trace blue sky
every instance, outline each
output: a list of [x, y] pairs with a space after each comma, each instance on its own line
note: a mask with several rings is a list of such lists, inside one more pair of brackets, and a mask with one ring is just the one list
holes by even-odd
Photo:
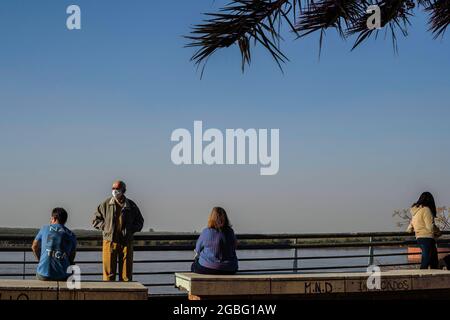
[[[201, 13], [217, 9], [222, 1], [62, 1], [51, 0], [27, 1], [5, 0], [0, 3], [0, 125], [2, 157], [0, 170], [2, 210], [0, 216], [2, 226], [38, 226], [46, 222], [52, 207], [61, 205], [69, 210], [71, 227], [89, 228], [91, 216], [97, 204], [109, 195], [111, 181], [120, 177], [128, 183], [130, 197], [139, 203], [146, 219], [145, 229], [189, 231], [202, 229], [211, 206], [222, 205], [227, 209], [237, 232], [330, 232], [395, 230], [392, 210], [409, 206], [423, 190], [434, 192], [439, 205], [450, 205], [449, 141], [450, 137], [450, 46], [448, 38], [434, 40], [428, 32], [424, 13], [413, 17], [408, 39], [399, 38], [399, 54], [394, 54], [390, 38], [373, 40], [350, 52], [353, 40], [341, 41], [334, 32], [327, 32], [319, 60], [317, 35], [296, 41], [287, 31], [282, 48], [290, 59], [281, 73], [266, 52], [259, 47], [253, 50], [253, 63], [243, 75], [240, 70], [239, 52], [235, 47], [219, 52], [209, 61], [203, 79], [189, 59], [194, 50], [184, 48], [190, 27], [202, 19]], [[177, 128], [192, 128], [194, 120], [202, 120], [206, 128], [280, 128], [280, 171], [276, 176], [261, 177], [256, 166], [174, 166], [170, 160], [170, 133]], [[68, 31], [65, 26], [67, 5], [78, 4], [82, 11], [82, 31]]]

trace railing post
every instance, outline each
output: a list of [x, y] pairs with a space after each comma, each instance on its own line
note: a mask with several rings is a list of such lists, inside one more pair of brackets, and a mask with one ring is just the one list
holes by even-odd
[[23, 254], [23, 266], [22, 270], [23, 276], [23, 280], [25, 280], [26, 268], [26, 252], [24, 249]]
[[[293, 272], [295, 273], [299, 272], [297, 271], [298, 267], [298, 251], [296, 247], [294, 249], [294, 255], [293, 268]], [[294, 245], [297, 245], [297, 239], [294, 239]]]
[[[374, 250], [373, 246], [369, 246], [369, 251], [368, 266], [369, 266], [373, 265], [374, 261], [374, 256], [373, 258]], [[373, 237], [370, 237], [369, 240], [370, 243], [374, 242], [373, 241]]]

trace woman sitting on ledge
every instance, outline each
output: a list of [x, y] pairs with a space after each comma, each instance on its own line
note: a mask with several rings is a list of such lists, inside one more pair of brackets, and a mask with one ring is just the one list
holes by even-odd
[[237, 240], [226, 213], [224, 209], [220, 207], [214, 207], [209, 217], [207, 228], [204, 229], [197, 240], [195, 251], [196, 255], [195, 260], [191, 267], [191, 271], [200, 274], [215, 274], [219, 275], [234, 274], [238, 271], [238, 260], [236, 254]]

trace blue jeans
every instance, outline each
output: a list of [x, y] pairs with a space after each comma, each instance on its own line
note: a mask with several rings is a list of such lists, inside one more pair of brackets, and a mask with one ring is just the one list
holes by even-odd
[[435, 239], [431, 238], [418, 238], [417, 241], [421, 249], [422, 253], [421, 265], [420, 269], [427, 269], [431, 266], [431, 269], [438, 269], [439, 264], [438, 259], [438, 254], [436, 246], [436, 242]]

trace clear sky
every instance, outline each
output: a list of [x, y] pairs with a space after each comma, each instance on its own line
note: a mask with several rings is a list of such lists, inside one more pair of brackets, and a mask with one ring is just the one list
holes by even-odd
[[[333, 31], [327, 33], [319, 62], [317, 36], [295, 41], [293, 36], [287, 32], [282, 47], [291, 60], [282, 74], [260, 46], [254, 50], [253, 63], [244, 75], [240, 71], [240, 56], [236, 47], [217, 53], [209, 62], [203, 80], [189, 59], [194, 50], [184, 48], [190, 27], [201, 20], [201, 13], [217, 9], [223, 1], [173, 1], [1, 0], [0, 5], [0, 179], [0, 226], [37, 227], [47, 222], [50, 210], [57, 205], [69, 210], [69, 228], [89, 228], [94, 208], [109, 195], [112, 181], [120, 177], [128, 183], [128, 196], [137, 202], [146, 220], [145, 229], [189, 231], [202, 229], [212, 205], [220, 205], [226, 208], [237, 232], [335, 232], [396, 230], [392, 210], [407, 207], [425, 190], [433, 192], [439, 205], [450, 205], [450, 38], [434, 40], [427, 30], [425, 14], [413, 17], [409, 38], [399, 40], [399, 55], [394, 54], [390, 40], [379, 39], [367, 42], [351, 53], [352, 40], [341, 41]], [[172, 131], [177, 128], [192, 128], [194, 120], [203, 120], [205, 128], [280, 128], [280, 172], [274, 176], [260, 176], [258, 166], [174, 166], [170, 159]], [[66, 30], [66, 7], [77, 3], [82, 9], [82, 31]]]

